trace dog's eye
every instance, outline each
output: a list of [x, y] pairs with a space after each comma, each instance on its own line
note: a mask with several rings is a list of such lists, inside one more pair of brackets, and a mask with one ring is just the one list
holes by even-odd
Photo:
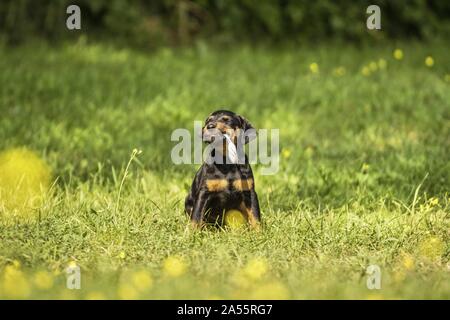
[[229, 117], [225, 116], [220, 119], [223, 121], [228, 121], [231, 119]]

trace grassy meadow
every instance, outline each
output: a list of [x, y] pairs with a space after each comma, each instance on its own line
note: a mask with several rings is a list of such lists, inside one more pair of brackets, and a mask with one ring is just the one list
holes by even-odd
[[[0, 160], [10, 159], [7, 166], [0, 162], [0, 299], [243, 299], [389, 299], [450, 298], [450, 134], [450, 46], [445, 43], [402, 43], [362, 48], [333, 45], [275, 48], [239, 46], [220, 50], [201, 43], [191, 48], [161, 49], [149, 53], [80, 42], [52, 47], [34, 44], [14, 48], [0, 47], [0, 153]], [[253, 167], [265, 227], [259, 232], [242, 229], [190, 231], [182, 205], [198, 165], [173, 165], [169, 154], [175, 143], [169, 140], [174, 128], [193, 128], [193, 120], [204, 120], [210, 112], [225, 107], [245, 116], [257, 128], [280, 128], [280, 167], [277, 175], [260, 175], [261, 164]], [[51, 185], [46, 198], [25, 208], [7, 198], [26, 194], [10, 185], [6, 177], [24, 172]], [[66, 266], [77, 264], [81, 269], [81, 290], [66, 289]], [[368, 290], [366, 268], [374, 264], [382, 269], [382, 289]], [[143, 152], [132, 157], [134, 148]]]

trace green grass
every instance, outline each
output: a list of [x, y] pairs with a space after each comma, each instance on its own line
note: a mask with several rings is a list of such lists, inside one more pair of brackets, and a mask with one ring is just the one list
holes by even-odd
[[[450, 72], [449, 46], [444, 44], [398, 44], [406, 56], [400, 62], [391, 57], [395, 45], [373, 48], [359, 48], [330, 45], [277, 49], [239, 47], [223, 50], [201, 45], [188, 49], [162, 49], [152, 54], [82, 43], [53, 48], [36, 45], [17, 48], [0, 48], [0, 150], [25, 146], [39, 154], [52, 168], [56, 183], [51, 197], [35, 212], [39, 219], [29, 222], [12, 221], [0, 217], [0, 298], [22, 297], [37, 298], [86, 298], [100, 292], [107, 298], [130, 297], [137, 292], [127, 279], [142, 268], [151, 275], [154, 283], [136, 294], [141, 298], [394, 298], [450, 298], [449, 247], [450, 125], [450, 80], [444, 80]], [[198, 165], [174, 166], [170, 160], [170, 133], [176, 128], [193, 129], [193, 120], [204, 120], [209, 113], [226, 106], [245, 116], [258, 128], [280, 128], [280, 140], [283, 153], [278, 174], [267, 176], [258, 175], [259, 165], [253, 166], [265, 224], [263, 231], [234, 230], [190, 232], [183, 208], [183, 201]], [[26, 289], [16, 294], [5, 289], [5, 270], [16, 261], [20, 262], [19, 274]], [[75, 261], [82, 269], [82, 290], [66, 290], [64, 269], [70, 261]], [[380, 265], [382, 273], [382, 290], [367, 290], [365, 270], [371, 264]], [[165, 258], [179, 256], [187, 270], [178, 277], [170, 277], [163, 271]], [[267, 266], [267, 272], [252, 281], [243, 270], [254, 259]], [[42, 289], [32, 281], [38, 270], [48, 271], [54, 278], [52, 288]], [[382, 58], [387, 61], [387, 68], [364, 77], [361, 68]], [[143, 151], [131, 165], [118, 201], [124, 171], [134, 147]], [[428, 69], [423, 62], [427, 55], [433, 55], [435, 65]], [[319, 74], [312, 74], [308, 68], [313, 61], [319, 65]], [[335, 75], [334, 68], [345, 66], [345, 75]]]

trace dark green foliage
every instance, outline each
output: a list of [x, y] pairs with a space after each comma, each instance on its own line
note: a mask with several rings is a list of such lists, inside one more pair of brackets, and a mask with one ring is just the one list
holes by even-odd
[[[375, 38], [429, 38], [437, 35], [446, 36], [450, 30], [450, 2], [443, 0], [435, 0], [389, 1], [385, 0], [369, 1], [322, 0], [318, 1], [276, 0], [253, 1], [195, 0], [191, 1], [179, 0], [146, 1], [102, 0], [93, 1], [83, 0], [73, 1], [65, 0], [3, 0], [0, 4], [0, 30], [6, 40], [13, 43], [25, 40], [31, 36], [43, 37], [50, 40], [71, 38], [83, 34], [91, 38], [103, 37], [116, 41], [147, 47], [153, 47], [160, 44], [188, 44], [200, 38], [211, 38], [223, 42], [246, 41], [269, 41], [273, 42], [330, 39], [336, 39], [360, 41]], [[82, 14], [82, 31], [70, 31], [65, 28], [66, 8], [69, 4], [76, 4], [80, 6]], [[382, 16], [382, 31], [367, 31], [366, 26], [366, 8], [372, 4], [380, 5]]]

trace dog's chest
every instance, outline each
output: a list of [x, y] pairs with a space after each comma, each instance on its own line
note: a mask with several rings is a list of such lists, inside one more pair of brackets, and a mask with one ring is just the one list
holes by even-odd
[[244, 170], [229, 170], [228, 172], [224, 172], [216, 171], [214, 173], [210, 172], [205, 182], [206, 189], [210, 192], [233, 193], [246, 191], [250, 191], [253, 187], [253, 176]]

